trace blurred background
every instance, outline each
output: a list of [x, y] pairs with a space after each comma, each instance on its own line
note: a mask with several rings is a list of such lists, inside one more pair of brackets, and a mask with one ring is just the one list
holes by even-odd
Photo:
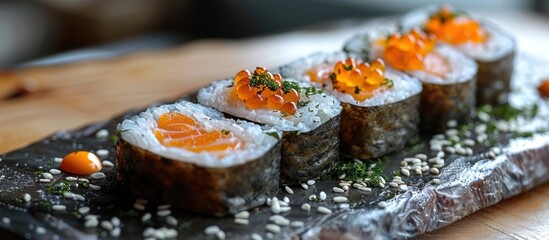
[[[541, 0], [482, 0], [425, 1], [401, 0], [386, 1], [380, 0], [365, 1], [361, 0], [181, 0], [44, 0], [0, 0], [0, 69], [11, 68], [26, 63], [50, 63], [70, 61], [74, 58], [83, 59], [108, 57], [135, 51], [169, 47], [202, 38], [224, 38], [237, 39], [272, 34], [305, 28], [315, 27], [338, 20], [351, 19], [363, 20], [382, 16], [395, 15], [426, 4], [450, 3], [456, 8], [472, 11], [504, 12], [506, 11], [525, 12], [532, 15], [547, 17], [549, 13], [549, 1]], [[56, 54], [56, 58], [42, 58]]]

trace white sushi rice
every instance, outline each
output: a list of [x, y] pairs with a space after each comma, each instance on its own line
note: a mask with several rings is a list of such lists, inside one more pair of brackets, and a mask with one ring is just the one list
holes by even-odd
[[[174, 104], [164, 105], [151, 108], [129, 119], [124, 120], [117, 128], [121, 133], [121, 138], [133, 145], [163, 157], [179, 161], [193, 163], [200, 166], [223, 168], [241, 164], [255, 159], [265, 154], [278, 140], [264, 132], [274, 132], [278, 130], [262, 128], [255, 124], [249, 122], [232, 120], [223, 118], [222, 114], [214, 109], [185, 101], [181, 101]], [[162, 114], [175, 111], [182, 113], [195, 119], [207, 131], [218, 130], [216, 131], [227, 130], [244, 140], [244, 143], [242, 147], [236, 150], [227, 150], [230, 152], [212, 152], [204, 151], [197, 153], [178, 147], [169, 147], [162, 144], [158, 141], [154, 134], [154, 130], [157, 126], [157, 121]], [[277, 132], [280, 136], [281, 132]]]
[[[470, 16], [474, 19], [477, 19], [488, 33], [488, 37], [484, 43], [477, 43], [469, 42], [453, 46], [460, 51], [473, 58], [483, 62], [489, 62], [498, 60], [505, 56], [514, 50], [515, 46], [515, 42], [513, 38], [497, 25], [485, 19], [480, 18], [476, 16]], [[427, 22], [430, 16], [440, 10], [439, 6], [430, 5], [426, 7], [420, 8], [412, 11], [406, 14], [400, 19], [399, 24], [405, 32], [414, 28], [423, 26], [425, 22]]]
[[[247, 109], [244, 102], [237, 99], [230, 99], [230, 95], [234, 88], [232, 79], [227, 79], [212, 83], [211, 85], [200, 90], [197, 97], [199, 103], [214, 107], [223, 112], [259, 123], [272, 125], [283, 131], [293, 131], [308, 132], [315, 129], [323, 123], [336, 116], [342, 111], [339, 101], [334, 97], [324, 93], [305, 96], [305, 89], [300, 94], [300, 101], [309, 101], [305, 106], [299, 107], [294, 115], [284, 116], [279, 110], [259, 109]], [[299, 82], [300, 87], [311, 87], [309, 83]], [[297, 81], [290, 79], [284, 79], [291, 81]]]
[[[442, 55], [447, 60], [450, 70], [445, 76], [439, 76], [428, 73], [422, 70], [405, 71], [407, 73], [423, 82], [445, 85], [458, 83], [470, 80], [476, 75], [478, 67], [475, 61], [468, 57], [464, 54], [445, 44], [437, 44], [435, 50], [436, 53]], [[346, 44], [345, 48], [353, 52], [363, 54], [368, 58], [377, 58], [383, 56], [384, 48], [377, 43], [381, 38], [385, 38], [390, 29], [377, 29], [353, 36]]]
[[[389, 68], [386, 68], [384, 76], [393, 81], [393, 87], [389, 89], [381, 89], [374, 91], [374, 96], [361, 102], [355, 100], [352, 95], [333, 89], [332, 83], [328, 81], [325, 84], [324, 89], [331, 94], [337, 97], [342, 102], [343, 102], [365, 107], [382, 105], [400, 101], [408, 98], [421, 92], [422, 87], [419, 81], [407, 75]], [[316, 53], [306, 58], [300, 59], [282, 67], [280, 72], [286, 77], [292, 77], [302, 81], [308, 82], [318, 87], [322, 87], [321, 83], [312, 82], [306, 71], [308, 71], [322, 65], [328, 65], [333, 66], [339, 61], [345, 60], [349, 55], [342, 52], [336, 52], [334, 53]]]

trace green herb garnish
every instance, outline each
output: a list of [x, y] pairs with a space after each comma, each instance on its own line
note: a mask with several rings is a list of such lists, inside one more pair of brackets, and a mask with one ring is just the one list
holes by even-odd
[[70, 185], [69, 183], [65, 181], [62, 181], [60, 182], [50, 186], [45, 189], [47, 194], [52, 194], [61, 195], [65, 193], [70, 191]]
[[283, 81], [282, 86], [282, 91], [286, 94], [292, 90], [293, 89], [299, 93], [301, 89], [298, 83], [293, 81]]
[[359, 94], [361, 90], [360, 89], [358, 86], [355, 86], [354, 92], [355, 94]]
[[266, 132], [266, 134], [278, 140], [280, 139], [279, 134], [276, 132]]
[[394, 83], [391, 79], [385, 78], [384, 79], [384, 80], [382, 84], [388, 87], [388, 88], [392, 88], [394, 84]]
[[310, 104], [310, 100], [306, 101], [300, 101], [297, 103], [297, 107], [300, 108], [306, 106], [309, 102]]
[[378, 159], [375, 164], [369, 164], [357, 163], [353, 162], [339, 163], [335, 166], [332, 169], [328, 175], [334, 178], [345, 174], [345, 180], [355, 181], [368, 179], [367, 183], [375, 186], [379, 185], [381, 178], [386, 178], [383, 174], [383, 168], [382, 159]]
[[228, 130], [223, 129], [222, 128], [221, 133], [225, 135], [229, 135], [231, 132]]

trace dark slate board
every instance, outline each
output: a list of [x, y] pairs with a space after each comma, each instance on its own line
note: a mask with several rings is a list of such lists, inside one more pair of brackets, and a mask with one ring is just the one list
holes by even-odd
[[[332, 237], [344, 235], [365, 238], [377, 237], [381, 239], [408, 238], [443, 227], [471, 213], [549, 181], [549, 133], [545, 132], [526, 138], [515, 137], [509, 133], [499, 133], [489, 137], [498, 140], [490, 146], [477, 144], [474, 148], [475, 155], [469, 157], [446, 155], [446, 164], [438, 177], [430, 174], [421, 176], [413, 175], [404, 179], [410, 189], [388, 200], [389, 187], [374, 187], [371, 194], [352, 189], [344, 194], [333, 193], [331, 188], [338, 185], [338, 180], [319, 181], [305, 191], [299, 186], [292, 186], [295, 193], [291, 196], [281, 189], [279, 199], [288, 196], [291, 200], [292, 211], [282, 215], [293, 221], [304, 221], [306, 226], [299, 228], [283, 227], [281, 234], [274, 234], [275, 238], [289, 238], [293, 236], [304, 238]], [[89, 180], [94, 184], [101, 186], [101, 190], [86, 189], [81, 183], [77, 188], [72, 182], [71, 191], [83, 195], [86, 199], [80, 202], [58, 195], [44, 193], [47, 187], [66, 178], [67, 174], [55, 175], [53, 183], [39, 183], [38, 170], [47, 170], [60, 167], [52, 160], [75, 150], [88, 150], [109, 149], [109, 156], [105, 159], [115, 163], [115, 145], [109, 138], [97, 139], [94, 134], [101, 129], [107, 129], [113, 133], [117, 123], [123, 119], [132, 116], [137, 110], [111, 120], [90, 125], [74, 131], [62, 131], [26, 147], [0, 156], [0, 238], [59, 239], [106, 239], [113, 238], [102, 227], [85, 229], [83, 217], [75, 211], [82, 206], [89, 206], [92, 214], [100, 215], [99, 220], [109, 220], [115, 215], [122, 220], [122, 238], [141, 238], [145, 227], [159, 228], [164, 226], [178, 230], [178, 239], [205, 239], [204, 229], [210, 225], [216, 225], [223, 229], [228, 239], [249, 239], [251, 233], [257, 233], [265, 237], [265, 226], [271, 213], [267, 206], [251, 210], [250, 226], [236, 225], [231, 216], [220, 218], [196, 214], [174, 209], [172, 215], [178, 219], [177, 227], [166, 224], [166, 218], [155, 216], [157, 203], [149, 203], [144, 211], [134, 210], [132, 206], [136, 197], [115, 180], [116, 168], [102, 170], [108, 178], [102, 180]], [[535, 85], [543, 75], [546, 62], [519, 56], [513, 82], [515, 91], [511, 97], [511, 102], [520, 105], [535, 103], [539, 106], [539, 116], [526, 122], [525, 127], [549, 127], [549, 104], [547, 100], [540, 99], [535, 92]], [[431, 157], [437, 154], [428, 150], [430, 136], [424, 136], [422, 142], [386, 157], [384, 174], [391, 177], [394, 170], [398, 170], [402, 159], [422, 152]], [[311, 202], [312, 210], [308, 213], [300, 209], [301, 204], [309, 201], [306, 197], [324, 190], [328, 195], [327, 201]], [[351, 204], [351, 210], [337, 210], [337, 205], [331, 199], [337, 195], [346, 195]], [[492, 146], [502, 147], [503, 153], [493, 160], [488, 158], [487, 151]], [[316, 212], [316, 206], [325, 206], [334, 210], [333, 214], [323, 215]], [[53, 203], [67, 205], [67, 210], [63, 212], [50, 210]], [[142, 223], [141, 218], [146, 211], [153, 214], [152, 220]], [[23, 193], [28, 193], [33, 197], [30, 203], [21, 202]], [[384, 209], [377, 207], [377, 202], [387, 199], [388, 207]], [[433, 185], [429, 182], [435, 177], [440, 179], [441, 185]], [[47, 231], [41, 234], [36, 231], [38, 225]], [[6, 216], [11, 220], [8, 224], [1, 220]]]

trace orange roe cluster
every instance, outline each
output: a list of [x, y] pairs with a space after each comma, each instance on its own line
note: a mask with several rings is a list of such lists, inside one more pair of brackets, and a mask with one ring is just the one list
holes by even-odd
[[462, 44], [467, 42], [480, 43], [484, 42], [487, 38], [487, 33], [479, 22], [463, 14], [457, 14], [450, 6], [442, 6], [440, 11], [432, 15], [423, 27], [426, 32], [434, 34], [438, 39], [451, 44]]
[[393, 67], [399, 70], [418, 70], [423, 69], [423, 62], [426, 55], [434, 50], [436, 42], [434, 36], [425, 34], [417, 29], [414, 29], [406, 34], [394, 33], [385, 39], [380, 39], [380, 44], [384, 46], [383, 58]]
[[356, 101], [363, 101], [373, 96], [373, 92], [377, 89], [385, 85], [392, 87], [392, 82], [384, 77], [385, 65], [384, 61], [378, 58], [371, 63], [365, 62], [358, 62], [353, 58], [347, 58], [346, 60], [337, 62], [333, 69], [333, 73], [329, 75], [332, 81], [333, 88], [341, 92], [351, 94]]
[[242, 144], [242, 140], [229, 131], [225, 130], [217, 131], [207, 131], [198, 123], [192, 118], [184, 114], [177, 112], [169, 112], [160, 116], [157, 122], [157, 127], [154, 131], [155, 136], [159, 142], [166, 146], [173, 147], [179, 147], [194, 152], [208, 151], [212, 152], [219, 151], [223, 151], [240, 148]]
[[257, 67], [253, 74], [246, 70], [242, 70], [235, 75], [234, 80], [235, 90], [237, 97], [245, 102], [245, 106], [249, 109], [267, 109], [278, 110], [287, 115], [292, 115], [296, 113], [297, 109], [297, 105], [300, 99], [299, 86], [296, 82], [285, 81], [280, 74], [273, 74], [267, 71], [267, 69], [263, 67]]

